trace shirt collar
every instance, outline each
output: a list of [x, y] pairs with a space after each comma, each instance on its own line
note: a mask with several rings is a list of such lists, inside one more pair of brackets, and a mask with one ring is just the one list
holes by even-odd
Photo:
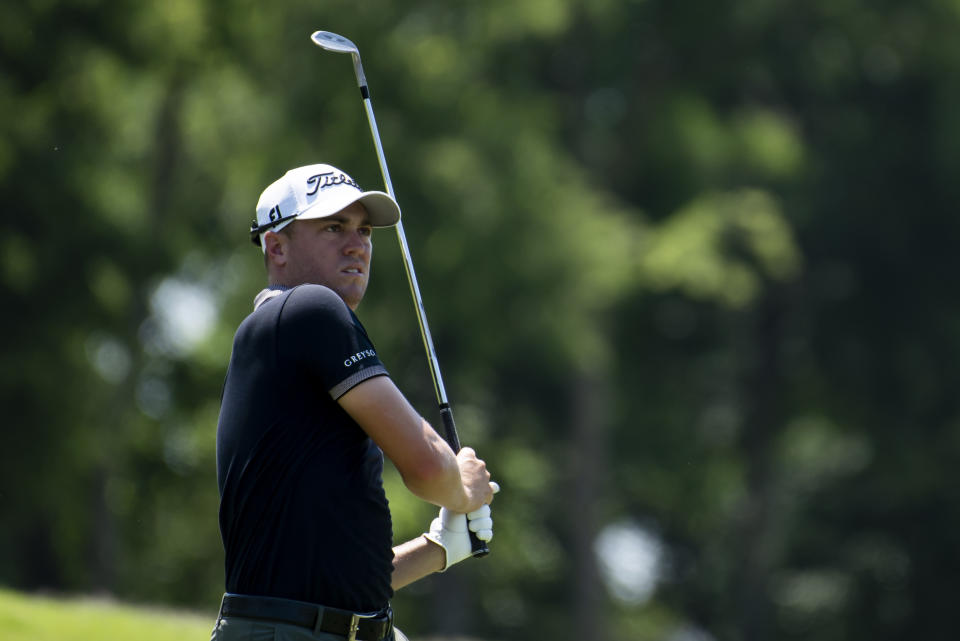
[[254, 310], [256, 310], [265, 302], [275, 297], [292, 288], [288, 286], [278, 285], [269, 285], [268, 287], [260, 291], [256, 296], [254, 300]]

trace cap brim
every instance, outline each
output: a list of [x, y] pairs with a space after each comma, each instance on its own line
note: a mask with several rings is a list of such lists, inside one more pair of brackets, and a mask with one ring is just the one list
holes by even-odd
[[369, 214], [370, 224], [374, 227], [389, 227], [397, 224], [401, 217], [401, 212], [397, 203], [386, 193], [378, 191], [370, 191], [357, 194], [351, 194], [338, 200], [329, 200], [322, 203], [318, 202], [298, 215], [295, 219], [315, 219], [328, 217], [337, 213], [354, 203], [358, 202], [362, 204]]

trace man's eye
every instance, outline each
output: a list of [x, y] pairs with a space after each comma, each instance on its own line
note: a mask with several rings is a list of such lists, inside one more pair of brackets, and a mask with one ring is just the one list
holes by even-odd
[[372, 227], [360, 227], [358, 230], [361, 235], [367, 236], [371, 236], [372, 234]]
[[337, 232], [341, 231], [341, 225], [338, 223], [331, 223], [327, 225], [324, 227], [325, 231], [333, 232]]

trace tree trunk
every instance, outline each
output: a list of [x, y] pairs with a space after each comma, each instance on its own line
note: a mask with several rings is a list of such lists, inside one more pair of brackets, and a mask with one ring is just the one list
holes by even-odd
[[757, 312], [757, 320], [753, 327], [747, 324], [750, 335], [745, 338], [743, 352], [749, 360], [745, 367], [742, 379], [745, 414], [743, 441], [747, 470], [747, 497], [737, 537], [741, 544], [741, 560], [738, 573], [732, 578], [737, 601], [737, 625], [744, 641], [764, 641], [774, 637], [774, 616], [770, 593], [770, 580], [778, 552], [778, 517], [774, 494], [777, 480], [771, 467], [772, 445], [784, 416], [780, 395], [782, 373], [779, 355], [782, 330], [782, 306], [775, 296], [762, 302]]
[[575, 570], [573, 590], [574, 612], [573, 638], [579, 640], [602, 641], [607, 638], [602, 614], [603, 604], [603, 587], [600, 582], [594, 545], [599, 529], [600, 512], [599, 504], [603, 496], [604, 479], [608, 468], [606, 450], [609, 421], [608, 391], [603, 373], [593, 371], [581, 371], [573, 387], [572, 401], [571, 486], [569, 511]]

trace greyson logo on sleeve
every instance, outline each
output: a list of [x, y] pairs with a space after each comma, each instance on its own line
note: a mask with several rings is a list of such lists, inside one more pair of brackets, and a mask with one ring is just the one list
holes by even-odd
[[369, 349], [361, 351], [346, 358], [343, 363], [345, 367], [350, 367], [368, 358], [376, 358], [376, 351]]

